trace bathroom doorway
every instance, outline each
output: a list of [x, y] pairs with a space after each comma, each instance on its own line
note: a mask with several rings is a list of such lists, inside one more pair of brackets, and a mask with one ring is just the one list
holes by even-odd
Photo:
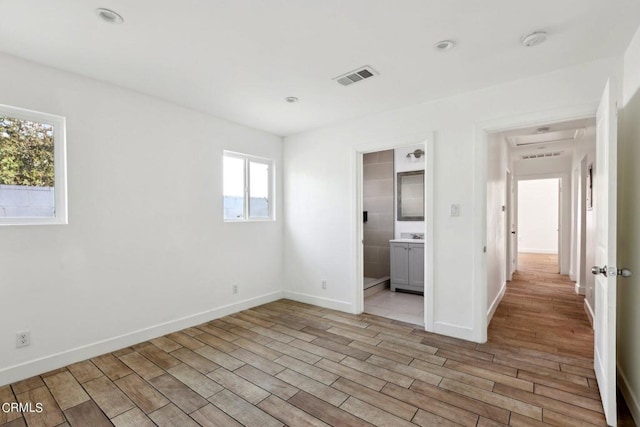
[[389, 241], [394, 238], [394, 149], [363, 154], [363, 247], [364, 253], [363, 262], [365, 298], [389, 287], [390, 273], [390, 256]]
[[425, 321], [424, 285], [425, 259], [424, 245], [425, 231], [424, 211], [425, 201], [424, 172], [425, 168], [424, 143], [399, 148], [363, 153], [362, 170], [362, 206], [363, 280], [364, 312], [413, 324], [424, 325]]

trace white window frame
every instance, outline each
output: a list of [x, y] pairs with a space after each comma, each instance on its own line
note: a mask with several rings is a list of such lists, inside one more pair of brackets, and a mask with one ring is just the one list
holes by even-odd
[[53, 126], [54, 148], [54, 194], [55, 212], [53, 217], [0, 217], [0, 226], [9, 225], [55, 225], [68, 224], [67, 207], [67, 178], [66, 155], [66, 121], [65, 117], [0, 104], [0, 113], [13, 118], [40, 123], [48, 124]]
[[[224, 150], [222, 160], [224, 169], [224, 158], [229, 157], [244, 160], [244, 189], [243, 218], [224, 218], [224, 202], [223, 205], [222, 217], [224, 222], [256, 222], [275, 221], [275, 163], [272, 159], [260, 157], [232, 151]], [[268, 217], [249, 217], [250, 207], [250, 162], [268, 165], [269, 176], [268, 177], [268, 198], [269, 202], [268, 209]], [[224, 173], [223, 175], [223, 199], [224, 201]]]

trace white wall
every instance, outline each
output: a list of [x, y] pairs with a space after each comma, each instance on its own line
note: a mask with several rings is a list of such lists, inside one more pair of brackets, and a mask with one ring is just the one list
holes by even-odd
[[[418, 144], [394, 149], [394, 167], [395, 171], [394, 186], [394, 193], [397, 204], [397, 173], [402, 172], [421, 170], [425, 170], [425, 156], [418, 158], [412, 156], [407, 159], [407, 153], [413, 153], [416, 149], [425, 150], [425, 144]], [[395, 238], [401, 238], [402, 233], [425, 233], [425, 221], [397, 221], [397, 207], [394, 209], [395, 227]]]
[[490, 134], [488, 140], [487, 185], [487, 291], [487, 316], [489, 321], [492, 316], [506, 290], [506, 252], [507, 248], [506, 231], [506, 173], [508, 166], [508, 148], [503, 136], [499, 134]]
[[618, 358], [619, 386], [632, 413], [636, 424], [640, 424], [640, 349], [640, 340], [637, 335], [640, 330], [640, 257], [640, 187], [640, 99], [640, 31], [639, 29], [626, 52], [624, 66], [624, 107], [619, 116], [620, 120], [618, 170], [618, 268], [625, 267], [631, 269], [634, 275], [627, 279], [619, 279], [618, 284]]
[[[592, 318], [595, 307], [594, 292], [594, 277], [591, 273], [591, 268], [594, 264], [595, 258], [594, 242], [595, 234], [595, 209], [586, 210], [586, 193], [587, 169], [590, 164], [595, 165], [595, 133], [578, 141], [573, 159], [573, 168], [578, 168], [580, 175], [579, 190], [577, 196], [579, 196], [579, 211], [575, 218], [579, 227], [576, 234], [576, 242], [584, 242], [584, 248], [576, 247], [577, 252], [576, 257], [576, 287], [578, 293], [585, 295], [587, 306], [587, 311], [591, 313]], [[578, 252], [583, 249], [583, 253]]]
[[518, 182], [518, 229], [517, 233], [518, 239], [518, 252], [527, 253], [558, 254], [559, 199], [559, 179], [553, 177], [552, 179], [522, 180]]
[[[0, 54], [0, 67], [5, 84], [0, 85], [0, 101], [10, 105], [65, 116], [67, 123], [69, 225], [0, 227], [0, 385], [191, 325], [253, 305], [282, 297], [282, 190], [278, 185], [278, 222], [226, 223], [222, 222], [222, 150], [227, 149], [275, 159], [277, 175], [282, 179], [282, 142], [280, 138], [97, 81]], [[15, 350], [15, 332], [31, 329], [32, 346]], [[232, 295], [231, 284], [239, 285], [239, 294]]]
[[[285, 241], [285, 278], [286, 294], [290, 297], [354, 312], [357, 306], [356, 277], [357, 266], [356, 225], [360, 215], [356, 207], [356, 147], [365, 144], [389, 144], [393, 142], [422, 141], [431, 131], [435, 131], [434, 269], [435, 291], [434, 331], [468, 339], [483, 340], [485, 332], [476, 320], [487, 314], [485, 297], [478, 273], [483, 255], [485, 221], [479, 223], [486, 198], [475, 192], [478, 180], [475, 157], [482, 155], [475, 143], [476, 129], [484, 123], [525, 114], [544, 118], [558, 110], [579, 106], [595, 111], [605, 82], [610, 75], [620, 75], [621, 58], [612, 58], [572, 67], [532, 78], [502, 84], [485, 89], [415, 106], [365, 117], [322, 129], [287, 137], [284, 143], [286, 216]], [[461, 216], [449, 217], [449, 207], [453, 202], [461, 205]], [[329, 281], [324, 291], [319, 284], [323, 277]]]

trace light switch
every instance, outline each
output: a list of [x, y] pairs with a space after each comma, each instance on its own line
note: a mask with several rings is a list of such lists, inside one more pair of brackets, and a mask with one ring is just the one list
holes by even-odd
[[458, 204], [451, 204], [450, 207], [450, 216], [453, 217], [459, 217], [460, 215], [460, 205]]

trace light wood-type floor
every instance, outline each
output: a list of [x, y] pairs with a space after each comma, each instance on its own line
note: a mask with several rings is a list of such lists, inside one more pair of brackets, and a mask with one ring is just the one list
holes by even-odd
[[549, 424], [563, 426], [605, 425], [592, 366], [592, 333], [578, 297], [571, 293], [572, 283], [555, 273], [530, 271], [523, 263], [490, 324], [488, 344], [477, 344], [424, 332], [420, 327], [367, 314], [356, 316], [287, 300], [282, 300], [213, 321], [0, 388], [0, 402], [40, 402], [45, 407], [43, 413], [7, 414], [0, 411], [0, 423], [9, 426], [148, 426], [244, 425], [249, 426], [359, 426], [372, 425], [399, 426], [496, 426], [500, 425], [533, 426]]

